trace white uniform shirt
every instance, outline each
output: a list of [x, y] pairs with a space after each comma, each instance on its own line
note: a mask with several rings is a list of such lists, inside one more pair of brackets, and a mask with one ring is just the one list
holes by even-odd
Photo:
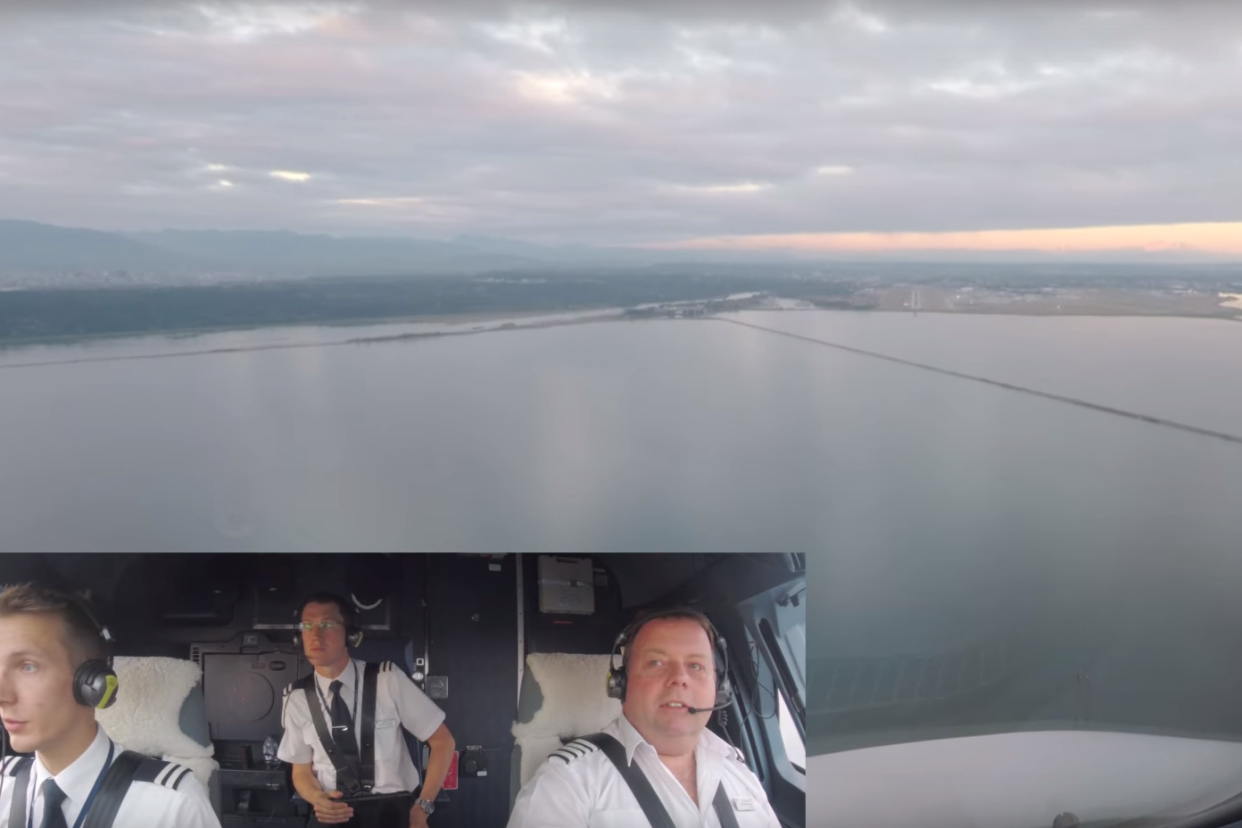
[[[507, 828], [630, 828], [649, 824], [636, 798], [622, 776], [604, 752], [587, 743], [575, 742], [572, 747], [550, 757], [521, 789]], [[695, 803], [648, 743], [623, 715], [603, 730], [621, 743], [628, 761], [639, 765], [677, 828], [721, 828], [713, 803], [719, 786], [722, 781], [740, 828], [780, 828], [779, 821], [767, 800], [763, 787], [736, 750], [710, 731], [704, 730], [695, 751], [699, 805]]]
[[[220, 828], [221, 824], [212, 807], [205, 787], [188, 768], [170, 763], [154, 782], [134, 781], [130, 786], [113, 823], [115, 828]], [[40, 826], [44, 811], [43, 782], [51, 777], [67, 796], [61, 807], [68, 825], [73, 826], [107, 760], [111, 740], [100, 726], [94, 741], [80, 757], [54, 777], [35, 756], [31, 775], [32, 779], [25, 789], [16, 792], [13, 772], [16, 757], [8, 757], [3, 766], [4, 787], [0, 794], [0, 828], [27, 828], [9, 825], [13, 795], [26, 797], [28, 818], [33, 826]], [[113, 752], [113, 762], [126, 749], [117, 743]]]
[[[390, 793], [415, 790], [419, 783], [419, 777], [402, 735], [402, 726], [423, 743], [432, 736], [446, 718], [444, 712], [420, 690], [408, 676], [389, 662], [381, 664], [377, 680], [375, 722], [375, 793]], [[285, 691], [283, 714], [284, 732], [277, 758], [292, 764], [313, 763], [313, 770], [324, 791], [337, 790], [335, 769], [315, 730], [304, 691], [291, 687]], [[338, 678], [342, 683], [341, 694], [354, 722], [354, 732], [360, 752], [362, 747], [360, 727], [365, 661], [352, 660]], [[312, 694], [323, 713], [325, 724], [331, 727], [330, 707], [334, 700], [329, 686], [334, 681], [314, 673], [319, 692]]]

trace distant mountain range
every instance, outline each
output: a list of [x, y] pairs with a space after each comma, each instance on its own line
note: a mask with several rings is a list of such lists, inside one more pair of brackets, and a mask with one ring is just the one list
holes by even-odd
[[1036, 251], [896, 251], [882, 254], [846, 253], [797, 254], [791, 251], [649, 250], [616, 247], [548, 246], [480, 236], [460, 236], [450, 241], [376, 237], [343, 237], [276, 231], [172, 231], [119, 234], [22, 221], [0, 220], [0, 273], [132, 271], [165, 275], [240, 274], [295, 277], [308, 276], [450, 275], [543, 267], [681, 265], [704, 263], [735, 265], [766, 263], [770, 265], [845, 262], [956, 262], [1037, 263], [1065, 262], [1104, 263], [1193, 264], [1227, 263], [1230, 259], [1192, 250], [1145, 251], [1124, 250], [1095, 253], [1058, 254]]
[[74, 229], [23, 221], [0, 220], [0, 270], [36, 271], [82, 271], [117, 270], [172, 272], [190, 272], [210, 267], [212, 263], [139, 242], [116, 234], [80, 229]]
[[[133, 271], [164, 274], [241, 273], [289, 276], [455, 275], [551, 266], [604, 266], [670, 263], [718, 258], [698, 251], [647, 251], [634, 249], [575, 246], [553, 247], [479, 236], [461, 236], [450, 241], [379, 237], [342, 237], [278, 231], [166, 231], [119, 234], [0, 219], [0, 272]], [[763, 253], [722, 256], [729, 261], [782, 260], [784, 256]]]
[[535, 265], [541, 260], [533, 256], [459, 243], [393, 238], [349, 238], [281, 232], [164, 231], [160, 232], [129, 234], [126, 238], [134, 242], [188, 259], [219, 262], [223, 267], [301, 275], [392, 275], [418, 273], [470, 273]]
[[478, 239], [446, 242], [393, 238], [347, 238], [286, 232], [174, 231], [121, 234], [55, 226], [25, 221], [0, 220], [0, 271], [47, 272], [82, 271], [136, 271], [170, 275], [212, 272], [244, 272], [295, 276], [340, 275], [455, 274], [535, 266], [545, 262], [575, 258], [550, 248], [540, 256], [537, 246]]

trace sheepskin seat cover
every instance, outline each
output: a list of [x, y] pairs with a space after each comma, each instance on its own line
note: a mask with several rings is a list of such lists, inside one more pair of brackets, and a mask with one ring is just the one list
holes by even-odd
[[516, 722], [511, 731], [521, 751], [520, 783], [524, 785], [551, 754], [562, 746], [562, 739], [584, 736], [601, 730], [621, 714], [621, 702], [606, 696], [606, 686], [609, 664], [609, 656], [553, 653], [528, 654], [526, 661], [530, 675], [537, 683], [543, 702], [529, 722]]
[[113, 664], [118, 680], [117, 700], [110, 708], [96, 711], [96, 718], [107, 734], [125, 748], [190, 767], [206, 787], [213, 772], [218, 769], [213, 746], [200, 744], [181, 729], [182, 708], [193, 689], [202, 679], [202, 669], [190, 660], [156, 657], [116, 657]]

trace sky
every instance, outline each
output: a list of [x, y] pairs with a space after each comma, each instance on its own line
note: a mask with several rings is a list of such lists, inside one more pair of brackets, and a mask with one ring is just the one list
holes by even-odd
[[591, 0], [538, 4], [477, 1], [175, 4], [166, 0], [3, 0], [0, 17], [0, 217], [109, 230], [254, 229], [441, 238], [474, 233], [537, 242], [743, 249], [1193, 249], [1242, 255], [1242, 2], [1144, 0], [884, 0], [845, 2], [709, 0]]

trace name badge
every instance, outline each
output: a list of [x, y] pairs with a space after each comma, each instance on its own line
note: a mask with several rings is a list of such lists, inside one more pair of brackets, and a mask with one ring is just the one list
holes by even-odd
[[755, 810], [755, 803], [752, 797], [734, 797], [732, 801], [734, 809], [738, 811], [751, 811]]
[[384, 719], [378, 720], [375, 723], [376, 728], [389, 728], [394, 727], [396, 723], [396, 719]]

